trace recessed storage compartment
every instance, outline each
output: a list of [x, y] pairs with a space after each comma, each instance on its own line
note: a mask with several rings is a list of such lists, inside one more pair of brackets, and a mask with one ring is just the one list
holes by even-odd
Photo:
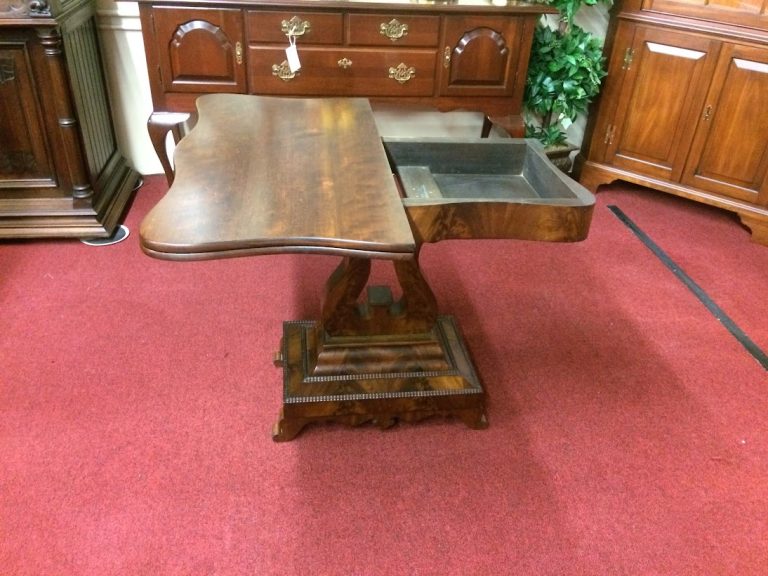
[[497, 140], [477, 139], [456, 140], [442, 139], [384, 139], [384, 145], [403, 198], [403, 202], [415, 233], [424, 241], [436, 241], [448, 238], [510, 238], [561, 241], [580, 240], [587, 236], [595, 198], [589, 191], [563, 174], [544, 154], [538, 141], [522, 139]]

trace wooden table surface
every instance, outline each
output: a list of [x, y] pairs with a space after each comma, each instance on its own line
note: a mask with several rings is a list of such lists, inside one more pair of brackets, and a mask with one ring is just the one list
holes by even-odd
[[175, 151], [175, 180], [168, 193], [143, 220], [140, 231], [142, 249], [151, 256], [174, 260], [195, 260], [271, 253], [304, 252], [391, 259], [412, 259], [415, 249], [414, 240], [369, 104], [365, 99], [330, 98], [292, 99], [243, 95], [218, 94], [201, 96], [197, 102], [198, 122]]

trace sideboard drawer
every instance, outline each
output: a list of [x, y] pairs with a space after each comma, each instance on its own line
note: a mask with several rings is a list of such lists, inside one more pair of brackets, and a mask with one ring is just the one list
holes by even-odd
[[249, 93], [285, 95], [378, 96], [430, 96], [434, 94], [435, 80], [436, 50], [396, 50], [338, 49], [305, 47], [298, 50], [302, 67], [292, 78], [287, 68], [284, 49], [272, 47], [249, 46], [248, 58]]
[[419, 16], [376, 14], [349, 14], [349, 24], [348, 41], [350, 45], [371, 46], [392, 46], [433, 47], [438, 46], [440, 18], [435, 16]]
[[341, 44], [343, 40], [343, 13], [303, 12], [284, 12], [249, 10], [246, 14], [247, 38], [249, 42], [268, 43], [278, 43], [288, 45], [288, 31], [294, 29], [297, 42], [301, 44]]

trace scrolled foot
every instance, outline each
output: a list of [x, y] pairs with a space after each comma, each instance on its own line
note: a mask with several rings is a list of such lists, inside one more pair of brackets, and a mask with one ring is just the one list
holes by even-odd
[[489, 424], [484, 410], [472, 410], [463, 412], [459, 415], [462, 421], [470, 428], [478, 430], [488, 428]]
[[305, 421], [287, 420], [281, 415], [278, 421], [273, 425], [272, 436], [273, 441], [278, 442], [284, 442], [292, 440], [299, 434], [307, 422]]
[[395, 425], [397, 421], [396, 417], [386, 416], [377, 416], [374, 421], [377, 427], [381, 430], [385, 430]]

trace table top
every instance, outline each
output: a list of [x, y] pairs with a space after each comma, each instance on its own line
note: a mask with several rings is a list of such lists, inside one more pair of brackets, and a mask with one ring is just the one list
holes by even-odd
[[228, 94], [210, 94], [197, 99], [198, 122], [175, 150], [175, 179], [166, 196], [147, 214], [140, 228], [141, 248], [151, 256], [173, 260], [196, 260], [269, 253], [310, 252], [374, 258], [400, 259], [414, 257], [415, 241], [367, 99], [333, 98], [296, 99]]

